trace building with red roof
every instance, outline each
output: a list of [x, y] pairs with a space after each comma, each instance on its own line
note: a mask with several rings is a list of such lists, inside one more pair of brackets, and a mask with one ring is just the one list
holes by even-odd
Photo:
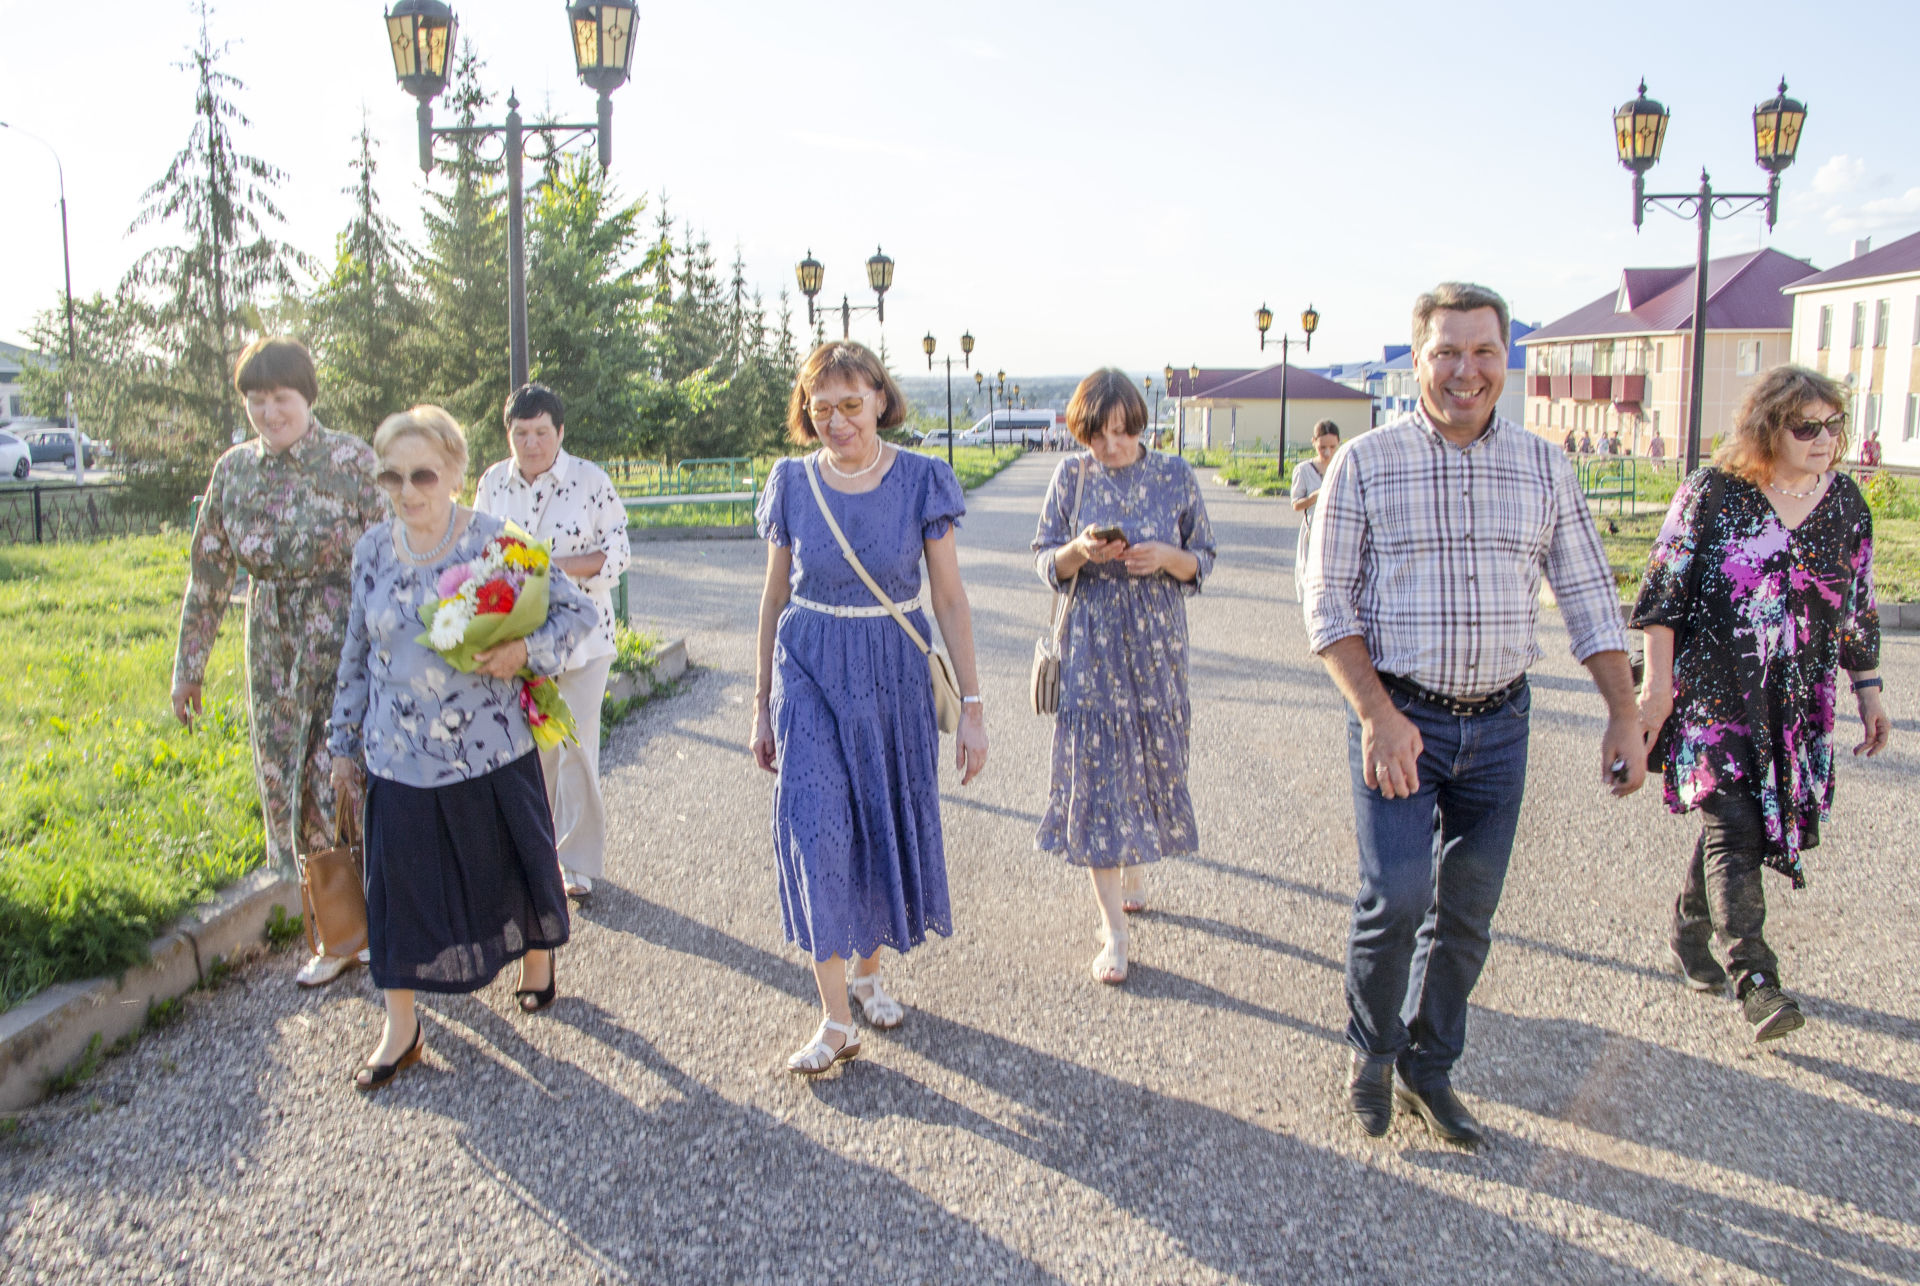
[[[1177, 412], [1184, 407], [1186, 445], [1194, 447], [1217, 447], [1250, 451], [1272, 451], [1278, 449], [1281, 414], [1281, 364], [1263, 368], [1201, 369], [1197, 378], [1186, 371], [1176, 371], [1168, 392], [1177, 399]], [[1307, 445], [1312, 425], [1327, 418], [1339, 424], [1343, 440], [1372, 428], [1373, 397], [1366, 391], [1330, 380], [1313, 372], [1287, 364], [1285, 401], [1289, 447], [1296, 450]]]

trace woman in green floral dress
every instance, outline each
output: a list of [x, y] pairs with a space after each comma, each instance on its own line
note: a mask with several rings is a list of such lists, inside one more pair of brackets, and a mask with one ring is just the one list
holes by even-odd
[[[285, 337], [264, 337], [246, 348], [236, 365], [235, 382], [257, 437], [226, 452], [216, 463], [201, 504], [190, 547], [191, 573], [183, 604], [172, 691], [174, 713], [188, 726], [201, 711], [206, 668], [239, 571], [247, 572], [246, 637], [249, 723], [269, 864], [289, 879], [297, 874], [297, 852], [331, 844], [334, 804], [326, 736], [350, 595], [348, 582], [355, 542], [369, 527], [389, 516], [385, 500], [374, 483], [375, 455], [364, 440], [323, 428], [312, 414], [318, 381], [307, 349]], [[334, 980], [355, 958], [329, 956], [324, 945], [296, 976], [300, 985], [317, 986]]]

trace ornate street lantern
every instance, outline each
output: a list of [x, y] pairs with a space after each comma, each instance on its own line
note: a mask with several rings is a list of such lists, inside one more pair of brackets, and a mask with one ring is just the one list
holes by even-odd
[[451, 7], [440, 0], [402, 0], [384, 14], [397, 79], [404, 90], [427, 103], [443, 91], [447, 83], [450, 55], [456, 46], [457, 20]]
[[1783, 77], [1776, 96], [1756, 106], [1753, 113], [1756, 160], [1760, 166], [1777, 176], [1794, 162], [1806, 114], [1806, 106], [1786, 95], [1786, 83]]
[[870, 286], [878, 295], [883, 295], [892, 286], [894, 274], [894, 261], [877, 248], [875, 254], [866, 261], [867, 275]]
[[1190, 379], [1197, 382], [1200, 373], [1200, 369], [1197, 364], [1191, 364], [1188, 372]]
[[1644, 79], [1640, 84], [1637, 97], [1615, 110], [1614, 117], [1617, 155], [1621, 164], [1636, 175], [1643, 175], [1659, 160], [1669, 119], [1668, 110], [1660, 103], [1647, 97]]
[[1273, 312], [1264, 304], [1256, 311], [1256, 322], [1259, 332], [1264, 336], [1271, 326], [1273, 319]]
[[937, 345], [935, 337], [929, 331], [922, 340], [922, 347], [927, 358], [928, 368], [932, 369], [933, 358]]
[[960, 343], [963, 354], [970, 358], [970, 354], [974, 351], [975, 345], [975, 340], [970, 332], [963, 332]]
[[568, 8], [577, 73], [583, 84], [605, 96], [628, 80], [634, 49], [633, 31], [638, 19], [636, 6], [629, 0], [575, 0]]
[[1306, 337], [1306, 347], [1310, 351], [1312, 337], [1317, 328], [1320, 316], [1310, 303], [1307, 308], [1301, 315], [1300, 319], [1303, 332]]
[[812, 256], [810, 249], [806, 257], [796, 265], [796, 275], [799, 287], [805, 297], [811, 301], [819, 292], [823, 284], [824, 274], [823, 264]]

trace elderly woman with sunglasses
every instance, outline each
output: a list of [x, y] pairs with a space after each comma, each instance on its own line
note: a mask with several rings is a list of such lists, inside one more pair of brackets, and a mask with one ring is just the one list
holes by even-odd
[[[933, 933], [952, 933], [941, 826], [937, 727], [929, 668], [919, 645], [931, 638], [928, 606], [949, 649], [964, 704], [955, 742], [963, 786], [983, 770], [988, 748], [965, 588], [960, 577], [955, 531], [966, 505], [954, 473], [943, 460], [890, 446], [878, 435], [904, 421], [908, 405], [878, 357], [863, 345], [842, 341], [821, 345], [803, 363], [789, 404], [788, 427], [793, 440], [819, 446], [811, 455], [777, 461], [755, 515], [769, 552], [760, 609], [752, 753], [761, 768], [776, 775], [772, 835], [786, 937], [808, 953], [825, 1016], [812, 1040], [787, 1060], [789, 1071], [810, 1077], [858, 1055], [862, 1042], [850, 1018], [849, 985], [869, 1024], [884, 1029], [900, 1024], [905, 1011], [880, 983], [878, 953], [883, 945], [903, 954]], [[855, 568], [854, 560], [901, 614], [897, 621]], [[922, 590], [923, 558], [931, 593]]]
[[1142, 443], [1146, 405], [1127, 374], [1105, 368], [1083, 379], [1066, 408], [1068, 428], [1089, 450], [1062, 463], [1053, 476], [1032, 545], [1039, 575], [1057, 595], [1068, 596], [1061, 650], [1059, 702], [1053, 739], [1050, 799], [1034, 844], [1089, 869], [1105, 942], [1089, 967], [1096, 980], [1112, 985], [1128, 976], [1128, 912], [1146, 908], [1141, 869], [1148, 862], [1197, 852], [1197, 830], [1187, 782], [1190, 722], [1185, 598], [1197, 593], [1215, 563], [1215, 542], [1195, 474], [1184, 459], [1151, 451]]
[[506, 524], [455, 503], [467, 466], [467, 445], [459, 425], [440, 407], [420, 406], [388, 418], [374, 436], [379, 485], [391, 495], [394, 518], [371, 529], [354, 549], [350, 611], [330, 729], [335, 789], [343, 804], [364, 794], [365, 883], [371, 977], [385, 993], [387, 1015], [382, 1040], [353, 1079], [360, 1090], [377, 1089], [422, 1056], [423, 1038], [414, 1003], [415, 992], [468, 993], [486, 986], [509, 960], [522, 959], [516, 999], [523, 1012], [539, 1012], [557, 997], [554, 951], [569, 938], [568, 909], [537, 749], [520, 702], [520, 670], [553, 675], [598, 622], [597, 608], [565, 575], [550, 576], [548, 620], [531, 634], [479, 653], [475, 673], [458, 672], [424, 642], [421, 610], [439, 600], [442, 573], [476, 558]]
[[1647, 637], [1647, 666], [1640, 704], [1653, 764], [1664, 763], [1665, 800], [1674, 813], [1700, 809], [1704, 822], [1674, 912], [1669, 939], [1671, 963], [1691, 988], [1719, 992], [1730, 980], [1710, 948], [1716, 930], [1726, 943], [1733, 984], [1755, 1043], [1777, 1038], [1803, 1025], [1798, 1004], [1781, 989], [1776, 957], [1764, 938], [1763, 868], [1772, 867], [1801, 889], [1806, 881], [1804, 854], [1815, 847], [1834, 793], [1833, 731], [1837, 670], [1848, 670], [1864, 733], [1853, 754], [1875, 755], [1886, 746], [1891, 729], [1878, 677], [1879, 627], [1873, 587], [1871, 514], [1857, 485], [1834, 467], [1846, 450], [1845, 390], [1833, 380], [1805, 368], [1782, 365], [1755, 382], [1712, 466], [1684, 480], [1655, 544], [1633, 617]]
[[[215, 464], [201, 501], [189, 546], [190, 576], [182, 607], [172, 689], [175, 717], [188, 726], [202, 713], [205, 674], [237, 577], [246, 573], [246, 693], [248, 721], [270, 868], [295, 879], [300, 854], [332, 843], [334, 806], [325, 733], [347, 614], [348, 577], [355, 541], [386, 514], [386, 506], [374, 484], [375, 456], [363, 440], [324, 428], [313, 414], [319, 391], [314, 365], [305, 347], [290, 338], [269, 335], [250, 344], [236, 361], [234, 381], [257, 437], [225, 452]], [[295, 976], [300, 986], [324, 986], [355, 962], [355, 955], [335, 953], [323, 942]]]

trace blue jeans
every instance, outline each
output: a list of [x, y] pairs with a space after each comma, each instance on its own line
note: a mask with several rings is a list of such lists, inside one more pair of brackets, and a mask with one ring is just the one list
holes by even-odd
[[1531, 693], [1526, 688], [1491, 713], [1462, 717], [1396, 691], [1390, 694], [1395, 707], [1415, 724], [1423, 739], [1418, 791], [1413, 797], [1390, 800], [1364, 784], [1360, 720], [1350, 715], [1350, 762], [1361, 886], [1354, 902], [1347, 956], [1348, 1042], [1374, 1065], [1396, 1064], [1407, 1083], [1423, 1092], [1445, 1085], [1465, 1043], [1468, 998], [1489, 953], [1491, 924], [1502, 890], [1525, 785]]

